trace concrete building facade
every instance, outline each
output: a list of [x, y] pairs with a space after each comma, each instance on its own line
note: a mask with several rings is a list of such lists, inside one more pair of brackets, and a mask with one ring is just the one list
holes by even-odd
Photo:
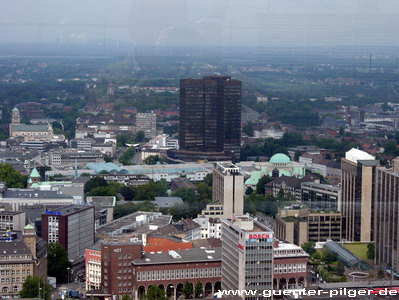
[[325, 211], [311, 211], [305, 206], [293, 206], [281, 208], [276, 216], [276, 224], [275, 233], [276, 237], [294, 244], [300, 246], [304, 243], [309, 241], [318, 242], [324, 242], [329, 239], [339, 241], [342, 239], [342, 216], [340, 212]]
[[72, 205], [62, 207], [48, 211], [42, 214], [42, 238], [49, 243], [60, 243], [67, 251], [69, 260], [74, 260], [84, 255], [85, 249], [93, 245], [94, 245], [95, 237], [94, 227], [95, 223], [94, 206]]
[[235, 165], [231, 163], [227, 163], [217, 162], [213, 171], [213, 191], [212, 198], [213, 202], [223, 204], [223, 212], [222, 217], [230, 218], [234, 215], [242, 215], [244, 207], [244, 176], [240, 173], [240, 169]]
[[156, 114], [154, 113], [140, 113], [136, 114], [136, 132], [140, 131], [144, 131], [145, 137], [150, 139], [155, 137], [157, 135], [156, 126]]
[[341, 178], [342, 200], [342, 212], [345, 223], [345, 228], [344, 237], [350, 241], [359, 241], [368, 242], [374, 239], [373, 233], [374, 227], [374, 194], [373, 190], [375, 173], [379, 162], [374, 157], [363, 151], [354, 148], [346, 153], [345, 158], [342, 158], [341, 163], [342, 176]]
[[399, 159], [397, 158], [393, 160], [393, 167], [389, 169], [382, 167], [376, 169], [375, 188], [375, 208], [373, 217], [375, 220], [375, 230], [374, 234], [375, 246], [375, 263], [384, 268], [393, 268], [396, 275], [399, 271], [399, 188]]
[[[248, 290], [257, 291], [261, 296], [264, 290], [273, 290], [273, 232], [267, 227], [248, 216], [236, 216], [232, 221], [222, 217], [222, 286], [223, 290]], [[267, 299], [267, 297], [241, 296], [242, 299]]]

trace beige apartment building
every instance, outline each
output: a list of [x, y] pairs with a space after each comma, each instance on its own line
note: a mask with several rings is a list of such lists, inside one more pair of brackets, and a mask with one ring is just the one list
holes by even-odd
[[39, 276], [45, 280], [47, 277], [47, 256], [46, 243], [37, 237], [33, 226], [27, 225], [22, 232], [6, 231], [0, 231], [0, 298], [18, 298], [24, 282], [27, 276], [32, 275]]
[[311, 211], [304, 205], [295, 205], [281, 208], [276, 216], [276, 223], [275, 234], [277, 238], [293, 243], [299, 246], [308, 241], [319, 242], [324, 242], [330, 239], [336, 241], [340, 241], [342, 237], [342, 216], [340, 212], [326, 211]]
[[231, 163], [221, 162], [217, 162], [213, 171], [213, 202], [207, 206], [206, 212], [210, 213], [215, 212], [215, 217], [217, 211], [222, 216], [226, 218], [231, 218], [235, 215], [242, 215], [244, 208], [244, 177], [240, 172], [240, 168]]
[[374, 157], [363, 151], [354, 148], [346, 153], [345, 157], [341, 161], [341, 169], [342, 175], [341, 182], [342, 214], [344, 218], [344, 223], [345, 230], [343, 233], [344, 238], [350, 241], [358, 241], [367, 242], [373, 240], [374, 220], [374, 207], [373, 203], [374, 201], [373, 186], [376, 169], [379, 165], [379, 161]]
[[399, 270], [399, 188], [399, 158], [393, 159], [393, 167], [388, 169], [385, 167], [380, 167], [376, 169], [375, 184], [375, 208], [374, 212], [375, 226], [374, 238], [375, 242], [375, 263], [384, 268], [393, 266], [396, 274]]

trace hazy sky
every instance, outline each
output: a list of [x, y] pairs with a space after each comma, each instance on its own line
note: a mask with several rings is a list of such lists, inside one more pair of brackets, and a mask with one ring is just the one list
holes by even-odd
[[78, 43], [95, 42], [100, 44], [107, 40], [117, 40], [121, 42], [128, 42], [138, 45], [209, 45], [224, 46], [247, 45], [254, 46], [283, 45], [316, 46], [345, 45], [390, 45], [399, 46], [399, 0], [393, 0], [0, 0], [0, 43], [19, 43], [23, 42], [34, 43]]

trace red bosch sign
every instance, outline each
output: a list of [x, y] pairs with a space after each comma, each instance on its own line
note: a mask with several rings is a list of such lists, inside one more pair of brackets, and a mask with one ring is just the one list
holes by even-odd
[[263, 233], [259, 233], [261, 234], [249, 234], [249, 237], [247, 238], [252, 239], [266, 239], [271, 238], [271, 235], [269, 234]]

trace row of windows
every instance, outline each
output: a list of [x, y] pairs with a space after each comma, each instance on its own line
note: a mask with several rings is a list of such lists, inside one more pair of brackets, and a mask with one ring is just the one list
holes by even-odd
[[13, 278], [7, 277], [2, 277], [0, 280], [1, 283], [11, 283], [9, 282], [15, 283], [24, 282], [26, 277], [11, 277]]
[[1, 272], [0, 270], [0, 275], [1, 275], [5, 276], [3, 275], [9, 276], [11, 271], [11, 275], [21, 275], [19, 274], [26, 275], [30, 275], [30, 270], [21, 270], [23, 271], [17, 270], [11, 270], [13, 271], [7, 270], [2, 270]]
[[198, 268], [196, 269], [169, 270], [155, 271], [145, 271], [137, 273], [137, 281], [146, 281], [165, 280], [181, 279], [198, 278], [217, 277], [221, 277], [221, 268]]
[[14, 255], [8, 256], [9, 255], [5, 256], [0, 256], [0, 260], [18, 260], [25, 259], [29, 259], [32, 257], [29, 255]]
[[306, 263], [298, 263], [294, 264], [275, 264], [274, 269], [274, 273], [276, 274], [289, 273], [306, 272]]
[[6, 269], [19, 268], [23, 267], [23, 268], [27, 267], [31, 267], [31, 263], [24, 263], [20, 264], [0, 264], [0, 269]]
[[[6, 293], [10, 292], [10, 289], [7, 287], [3, 287], [1, 291], [3, 294]], [[17, 292], [19, 291], [19, 287], [18, 286], [14, 286], [12, 289], [13, 292]], [[1, 298], [9, 298], [8, 296], [4, 296]], [[10, 297], [11, 299], [11, 296]]]

